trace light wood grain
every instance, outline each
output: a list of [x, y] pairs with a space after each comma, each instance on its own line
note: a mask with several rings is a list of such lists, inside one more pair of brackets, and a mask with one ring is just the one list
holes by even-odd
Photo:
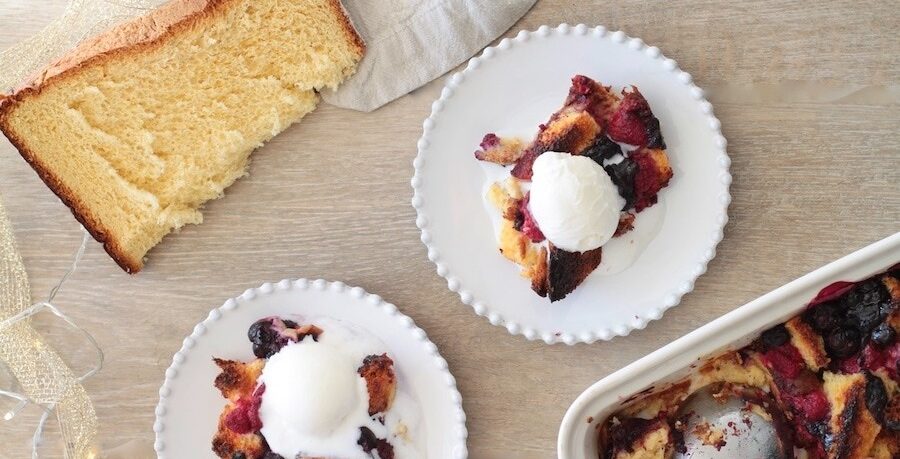
[[[262, 282], [297, 276], [339, 279], [382, 295], [416, 320], [440, 348], [458, 380], [468, 418], [471, 458], [554, 458], [557, 427], [569, 403], [592, 382], [751, 299], [829, 261], [900, 230], [900, 49], [896, 36], [900, 20], [891, 2], [832, 1], [828, 2], [778, 1], [745, 2], [541, 0], [508, 34], [557, 22], [603, 24], [658, 46], [709, 91], [729, 144], [733, 175], [731, 219], [715, 259], [682, 304], [643, 330], [607, 343], [571, 347], [528, 342], [474, 315], [435, 273], [417, 236], [409, 180], [422, 121], [443, 85], [438, 80], [373, 113], [356, 113], [324, 106], [256, 153], [250, 175], [229, 189], [226, 198], [208, 204], [203, 225], [189, 227], [167, 239], [153, 251], [145, 271], [131, 278], [123, 272], [93, 243], [81, 267], [58, 298], [61, 305], [96, 336], [108, 354], [104, 372], [87, 383], [101, 421], [103, 446], [112, 447], [129, 440], [150, 440], [157, 390], [172, 356], [193, 326], [224, 299]], [[13, 221], [35, 294], [43, 295], [62, 273], [81, 236], [76, 222], [5, 140], [0, 141], [0, 188]], [[24, 445], [26, 425], [2, 426], [0, 444]], [[23, 28], [39, 23], [40, 10], [20, 7]], [[0, 48], [22, 37], [22, 30], [9, 31], [0, 27]], [[0, 456], [23, 457], [2, 449]]]

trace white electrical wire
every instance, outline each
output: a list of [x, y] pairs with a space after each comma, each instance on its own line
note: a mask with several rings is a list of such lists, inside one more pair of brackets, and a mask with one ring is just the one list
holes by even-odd
[[[83, 256], [91, 236], [87, 231], [83, 229], [83, 236], [81, 244], [74, 256], [70, 267], [62, 277], [52, 289], [46, 300], [36, 303], [15, 315], [0, 322], [0, 331], [12, 326], [21, 321], [32, 317], [43, 310], [48, 310], [71, 327], [83, 334], [97, 352], [97, 363], [83, 375], [76, 379], [79, 383], [99, 372], [103, 365], [104, 357], [103, 352], [96, 340], [87, 330], [79, 326], [75, 322], [52, 303], [62, 286], [75, 271], [79, 262]], [[3, 416], [3, 421], [10, 421], [29, 404], [39, 407], [43, 412], [37, 427], [32, 438], [32, 459], [39, 459], [38, 450], [46, 423], [56, 408], [56, 403], [41, 404], [18, 392], [4, 390], [0, 390], [0, 396], [11, 398], [19, 402]]]

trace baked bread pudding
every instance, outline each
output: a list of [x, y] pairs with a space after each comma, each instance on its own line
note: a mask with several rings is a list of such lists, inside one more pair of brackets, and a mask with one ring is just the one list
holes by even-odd
[[712, 387], [720, 397], [738, 397], [745, 402], [745, 408], [773, 421], [781, 457], [852, 459], [863, 458], [890, 459], [900, 457], [900, 320], [900, 264], [885, 273], [855, 283], [839, 282], [824, 288], [803, 313], [762, 333], [756, 340], [739, 350], [727, 352], [704, 363], [688, 378], [652, 395], [637, 399], [599, 425], [598, 441], [601, 458], [669, 458], [677, 451], [684, 453], [684, 423], [677, 414], [680, 406], [698, 389]]
[[416, 444], [410, 399], [398, 393], [393, 360], [382, 350], [381, 343], [374, 338], [337, 321], [324, 319], [306, 325], [277, 317], [268, 317], [255, 322], [247, 331], [256, 359], [248, 362], [215, 358], [214, 363], [222, 370], [213, 383], [227, 401], [219, 418], [217, 431], [212, 442], [212, 449], [219, 457], [227, 459], [274, 459], [355, 458], [398, 459], [419, 457]]
[[338, 0], [172, 0], [157, 9], [89, 39], [10, 93], [0, 95], [0, 129], [47, 185], [122, 268], [131, 274], [142, 270], [147, 252], [173, 230], [203, 221], [200, 209], [205, 202], [222, 196], [226, 188], [247, 173], [251, 152], [317, 107], [319, 90], [334, 89], [354, 72], [365, 48]]
[[602, 246], [612, 238], [621, 236], [633, 229], [637, 214], [657, 203], [657, 196], [673, 176], [659, 122], [637, 87], [626, 88], [619, 96], [609, 88], [583, 75], [577, 75], [561, 108], [539, 127], [535, 138], [529, 143], [488, 133], [475, 153], [476, 160], [508, 168], [508, 178], [491, 184], [486, 197], [501, 218], [497, 236], [500, 251], [505, 257], [521, 266], [521, 275], [530, 280], [533, 291], [553, 302], [565, 298], [601, 264]]

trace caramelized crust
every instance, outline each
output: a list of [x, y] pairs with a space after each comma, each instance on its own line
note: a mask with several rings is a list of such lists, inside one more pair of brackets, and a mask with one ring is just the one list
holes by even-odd
[[619, 103], [619, 97], [612, 92], [610, 87], [602, 85], [590, 78], [583, 75], [576, 75], [572, 80], [572, 84], [568, 95], [564, 103], [564, 107], [573, 110], [584, 110], [591, 114], [600, 126], [607, 126], [610, 120], [617, 108]]
[[602, 128], [587, 111], [567, 111], [556, 114], [539, 133], [535, 141], [523, 153], [511, 172], [512, 176], [530, 181], [533, 173], [533, 165], [538, 156], [548, 151], [566, 152], [573, 154], [579, 154], [593, 143], [594, 139], [602, 132]]
[[830, 405], [832, 414], [829, 424], [832, 436], [832, 444], [828, 451], [829, 457], [845, 459], [862, 459], [867, 457], [881, 428], [880, 426], [866, 407], [865, 394], [866, 381], [864, 375], [860, 374], [842, 375], [824, 372], [824, 389]]
[[371, 355], [365, 358], [362, 366], [358, 369], [358, 373], [366, 380], [367, 389], [369, 396], [369, 404], [368, 413], [371, 417], [376, 414], [386, 412], [390, 407], [394, 399], [396, 391], [396, 378], [393, 368], [393, 361], [385, 354], [380, 355]]
[[628, 212], [621, 212], [619, 222], [613, 237], [619, 237], [630, 232], [634, 228], [633, 225], [635, 218], [635, 214]]
[[900, 301], [900, 280], [895, 278], [890, 275], [885, 275], [882, 279], [882, 283], [884, 284], [888, 291], [891, 297], [895, 302]]
[[244, 396], [248, 396], [252, 394], [257, 385], [257, 380], [260, 375], [265, 364], [265, 360], [261, 359], [257, 359], [248, 363], [237, 361], [214, 358], [213, 361], [222, 371], [216, 378], [214, 384], [217, 389], [219, 389], [223, 396], [233, 402]]
[[600, 264], [602, 256], [602, 247], [582, 253], [565, 251], [550, 244], [550, 253], [548, 265], [548, 282], [547, 292], [551, 302], [561, 300], [574, 290]]
[[876, 438], [874, 443], [869, 453], [869, 457], [876, 459], [894, 459], [900, 456], [900, 434], [883, 429]]
[[602, 132], [601, 128], [590, 114], [584, 111], [577, 111], [568, 113], [557, 118], [538, 134], [536, 143], [545, 146], [545, 151], [567, 152], [573, 154], [578, 154], [591, 145], [596, 137]]
[[817, 372], [822, 368], [828, 365], [830, 360], [826, 353], [822, 337], [815, 332], [802, 318], [798, 316], [785, 323], [785, 327], [791, 335], [791, 343], [799, 352], [810, 369]]
[[531, 279], [531, 289], [540, 296], [545, 297], [549, 294], [549, 279], [548, 252], [546, 248], [540, 247], [536, 253], [532, 252], [533, 256], [526, 260], [527, 264], [523, 268], [522, 276]]
[[614, 423], [601, 431], [601, 443], [609, 446], [609, 453], [603, 458], [614, 459], [667, 459], [673, 456], [674, 450], [673, 434], [671, 426], [663, 417], [652, 419], [626, 418]]

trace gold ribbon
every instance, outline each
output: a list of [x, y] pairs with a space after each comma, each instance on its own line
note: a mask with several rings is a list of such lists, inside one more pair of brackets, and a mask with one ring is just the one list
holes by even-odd
[[[0, 93], [10, 92], [37, 74], [43, 68], [63, 55], [84, 39], [97, 34], [119, 23], [145, 13], [166, 0], [70, 0], [62, 16], [49, 24], [38, 34], [16, 45], [0, 54]], [[13, 23], [0, 25], [11, 27]]]
[[[14, 236], [5, 210], [0, 200], [0, 359], [9, 369], [20, 387], [15, 390], [0, 390], [0, 395], [10, 397], [19, 401], [19, 405], [4, 416], [4, 421], [10, 421], [24, 405], [30, 403], [40, 407], [44, 411], [33, 438], [33, 458], [37, 458], [37, 447], [40, 442], [44, 425], [53, 415], [57, 418], [63, 438], [66, 458], [93, 458], [97, 456], [96, 438], [98, 425], [95, 410], [80, 381], [98, 371], [102, 362], [102, 353], [91, 335], [76, 325], [51, 302], [65, 280], [73, 271], [86, 245], [87, 236], [83, 241], [71, 268], [51, 292], [47, 301], [32, 304], [28, 279], [20, 256], [16, 248]], [[75, 329], [83, 333], [99, 353], [99, 361], [96, 367], [83, 376], [76, 376], [56, 351], [43, 340], [41, 336], [31, 325], [30, 317], [43, 310], [49, 311]]]

